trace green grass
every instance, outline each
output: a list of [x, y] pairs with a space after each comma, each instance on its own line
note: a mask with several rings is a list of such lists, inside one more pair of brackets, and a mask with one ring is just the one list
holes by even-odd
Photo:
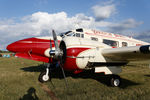
[[[122, 79], [122, 83], [123, 83], [121, 87], [114, 88], [114, 87], [107, 86], [107, 78], [102, 76], [99, 74], [92, 74], [89, 72], [85, 72], [78, 75], [74, 75], [69, 73], [66, 74], [68, 83], [69, 85], [67, 89], [66, 89], [65, 85], [64, 80], [61, 73], [57, 72], [53, 72], [52, 75], [52, 82], [53, 83], [49, 82], [42, 84], [38, 82], [38, 77], [40, 73], [41, 70], [43, 70], [43, 67], [41, 62], [39, 62], [23, 59], [11, 57], [12, 58], [0, 58], [0, 100], [55, 100], [56, 98], [60, 100], [142, 100], [149, 100], [150, 96], [150, 70], [148, 66], [139, 65], [135, 66], [129, 66], [123, 67], [123, 71], [120, 75]], [[46, 90], [42, 88], [46, 86], [47, 88], [48, 86], [48, 90], [50, 93], [45, 92]]]

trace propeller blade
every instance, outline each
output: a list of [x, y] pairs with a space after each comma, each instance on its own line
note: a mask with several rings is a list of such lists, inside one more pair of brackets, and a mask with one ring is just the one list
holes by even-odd
[[54, 30], [52, 30], [53, 37], [55, 46], [56, 51], [57, 50], [59, 50], [58, 42], [56, 34]]
[[51, 58], [53, 58], [55, 54], [55, 50], [52, 50], [52, 42], [50, 38], [50, 49], [49, 54], [50, 56], [49, 61], [53, 59]]
[[52, 46], [51, 39], [50, 40], [50, 50], [52, 50]]
[[65, 82], [66, 89], [68, 86], [68, 82], [67, 82], [65, 73], [63, 68], [62, 65], [61, 61], [60, 60], [60, 65], [62, 72]]
[[[51, 50], [51, 53], [49, 54], [53, 53], [54, 52], [55, 53], [55, 57], [54, 55], [55, 59], [59, 59], [59, 57], [63, 55], [63, 53], [60, 49], [58, 43], [57, 37], [55, 32], [56, 31], [52, 30], [53, 38], [55, 46], [55, 50]], [[52, 51], [53, 51], [53, 52], [52, 52]]]

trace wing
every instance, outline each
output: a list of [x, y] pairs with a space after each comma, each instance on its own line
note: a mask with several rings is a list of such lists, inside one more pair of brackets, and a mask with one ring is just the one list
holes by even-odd
[[125, 62], [124, 61], [128, 62], [143, 61], [150, 61], [150, 45], [142, 45], [144, 46], [139, 46], [125, 47], [115, 48], [103, 49], [102, 51], [102, 55], [105, 57], [106, 61], [118, 61], [116, 62], [121, 61]]

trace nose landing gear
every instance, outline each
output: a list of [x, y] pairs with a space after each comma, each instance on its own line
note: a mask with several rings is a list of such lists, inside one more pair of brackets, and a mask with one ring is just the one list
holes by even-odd
[[48, 64], [46, 70], [46, 71], [40, 73], [38, 80], [42, 83], [46, 82], [50, 80], [51, 80], [49, 68], [50, 66], [50, 64]]

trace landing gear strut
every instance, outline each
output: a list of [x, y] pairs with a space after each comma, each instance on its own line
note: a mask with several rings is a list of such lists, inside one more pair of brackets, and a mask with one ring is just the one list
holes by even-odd
[[49, 70], [50, 64], [48, 64], [46, 70], [46, 71], [40, 73], [38, 80], [42, 83], [49, 81], [51, 79]]
[[111, 74], [110, 78], [109, 82], [110, 80], [110, 85], [114, 87], [119, 87], [121, 84], [121, 80], [120, 76], [116, 75], [112, 75]]

